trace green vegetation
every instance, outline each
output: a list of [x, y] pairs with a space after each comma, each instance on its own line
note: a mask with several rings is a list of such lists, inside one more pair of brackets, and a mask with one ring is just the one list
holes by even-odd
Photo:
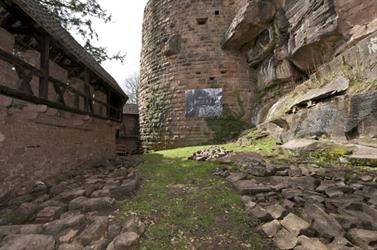
[[170, 108], [170, 102], [166, 96], [167, 95], [160, 95], [162, 96], [154, 95], [148, 100], [148, 102], [145, 115], [145, 119], [147, 120], [146, 124], [148, 124], [149, 128], [149, 132], [152, 141], [156, 141], [160, 139], [161, 133], [160, 133], [165, 123], [166, 117], [166, 115]]
[[135, 214], [145, 221], [147, 225], [147, 230], [141, 241], [140, 249], [263, 249], [266, 242], [259, 234], [255, 232], [256, 224], [247, 214], [241, 206], [240, 196], [232, 190], [225, 181], [212, 175], [218, 164], [211, 162], [200, 162], [186, 160], [188, 156], [201, 147], [190, 147], [173, 150], [157, 152], [143, 156], [144, 162], [140, 170], [144, 180], [144, 185], [138, 193], [130, 201], [126, 201], [122, 207], [122, 213], [125, 218]]
[[320, 166], [325, 167], [330, 165], [334, 165], [339, 164], [339, 161], [341, 158], [351, 154], [352, 152], [352, 148], [338, 145], [330, 144], [321, 144], [317, 149], [313, 151], [306, 154], [301, 155], [298, 157], [301, 161], [305, 161], [314, 163]]
[[369, 91], [373, 91], [377, 90], [377, 81], [368, 82], [364, 81], [351, 81], [350, 88], [348, 92], [351, 93], [365, 93]]
[[214, 132], [213, 139], [210, 143], [223, 143], [229, 141], [238, 137], [242, 131], [248, 128], [249, 124], [242, 120], [242, 115], [236, 113], [232, 111], [226, 107], [222, 116], [218, 117], [207, 118], [206, 120], [208, 128]]

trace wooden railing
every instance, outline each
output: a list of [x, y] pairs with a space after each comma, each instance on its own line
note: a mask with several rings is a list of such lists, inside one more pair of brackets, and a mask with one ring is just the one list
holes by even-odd
[[[122, 121], [122, 108], [114, 106], [93, 97], [93, 93], [90, 92], [89, 84], [87, 81], [84, 86], [84, 93], [70, 86], [69, 83], [65, 83], [50, 76], [48, 68], [49, 67], [48, 58], [43, 59], [44, 55], [43, 50], [41, 54], [41, 70], [29, 64], [18, 57], [5, 51], [0, 48], [0, 60], [4, 61], [12, 65], [18, 77], [16, 88], [12, 88], [0, 84], [0, 94], [16, 98], [37, 104], [42, 104], [54, 108], [66, 111], [83, 115], [87, 115], [102, 119], [117, 121]], [[32, 90], [31, 83], [33, 76], [37, 76], [39, 79], [39, 91], [38, 95], [35, 95]], [[67, 91], [74, 96], [74, 105], [70, 106], [65, 103], [64, 95]], [[57, 96], [55, 101], [48, 99], [48, 90], [51, 84]], [[105, 109], [107, 112], [95, 112], [93, 105], [95, 104]], [[83, 99], [83, 109], [80, 108], [80, 98]]]

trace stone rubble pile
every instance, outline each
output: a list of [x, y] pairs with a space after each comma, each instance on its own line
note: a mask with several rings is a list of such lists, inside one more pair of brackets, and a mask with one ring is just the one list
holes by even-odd
[[248, 212], [262, 223], [262, 229], [267, 236], [271, 238], [278, 249], [313, 250], [340, 250], [377, 249], [377, 178], [372, 174], [358, 173], [353, 170], [344, 168], [321, 168], [315, 165], [305, 164], [286, 166], [269, 164], [255, 153], [245, 153], [236, 155], [223, 161], [229, 164], [229, 159], [234, 165], [230, 171], [228, 166], [223, 166], [216, 170], [215, 174], [226, 178], [242, 196], [242, 200]]
[[21, 193], [11, 194], [0, 199], [0, 250], [17, 250], [21, 249], [36, 250], [75, 250], [104, 249], [109, 250], [126, 249], [137, 244], [139, 239], [144, 232], [146, 226], [137, 218], [131, 218], [128, 222], [123, 222], [118, 219], [118, 201], [123, 200], [135, 192], [140, 184], [140, 179], [137, 173], [138, 158], [133, 157], [98, 162], [90, 166], [71, 173], [67, 177], [60, 180], [39, 181], [35, 183], [34, 187]]
[[225, 148], [217, 146], [208, 146], [210, 147], [206, 147], [196, 152], [191, 156], [187, 159], [191, 160], [202, 161], [207, 161], [217, 159], [226, 156], [231, 152], [226, 150]]

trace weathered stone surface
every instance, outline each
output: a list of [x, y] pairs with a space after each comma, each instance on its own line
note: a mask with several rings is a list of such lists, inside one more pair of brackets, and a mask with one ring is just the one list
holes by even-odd
[[298, 237], [298, 242], [299, 246], [294, 249], [297, 250], [328, 250], [327, 246], [320, 241], [319, 239], [315, 238], [310, 238], [306, 236], [302, 235]]
[[243, 173], [232, 173], [225, 179], [228, 181], [232, 183], [239, 181], [245, 178], [247, 176]]
[[291, 150], [304, 151], [311, 151], [317, 148], [318, 146], [318, 141], [306, 139], [293, 139], [295, 140], [291, 140], [280, 147]]
[[279, 219], [286, 214], [286, 209], [280, 205], [278, 204], [274, 204], [266, 207], [266, 211], [275, 219]]
[[51, 223], [46, 223], [44, 226], [44, 231], [48, 234], [55, 235], [66, 229], [70, 228], [78, 228], [83, 226], [85, 222], [86, 219], [84, 215], [79, 214], [77, 215], [69, 215], [65, 218], [50, 222]]
[[91, 195], [92, 198], [107, 197], [108, 197], [112, 194], [110, 194], [110, 190], [106, 188], [99, 190], [93, 192]]
[[268, 237], [273, 238], [281, 228], [281, 225], [278, 220], [274, 220], [272, 221], [267, 223], [261, 226], [263, 231]]
[[290, 59], [296, 66], [302, 70], [307, 71], [313, 70], [315, 66], [319, 65], [328, 60], [341, 36], [338, 31], [337, 15], [332, 0], [325, 0], [320, 2], [316, 1], [302, 0], [304, 1], [288, 1], [285, 7], [288, 19], [291, 26], [289, 30], [290, 31], [289, 50]]
[[30, 224], [28, 225], [10, 225], [0, 226], [0, 238], [3, 236], [15, 234], [38, 234], [42, 233], [43, 229], [43, 226], [40, 224]]
[[270, 186], [261, 186], [257, 185], [254, 181], [246, 180], [241, 180], [234, 183], [233, 184], [237, 191], [242, 195], [254, 195], [260, 193], [267, 193], [273, 191], [273, 188]]
[[229, 48], [238, 49], [247, 43], [254, 40], [264, 29], [266, 29], [267, 25], [273, 18], [276, 12], [275, 8], [271, 1], [252, 0], [254, 1], [249, 1], [246, 5], [241, 8], [237, 14], [225, 35], [225, 38], [223, 44], [223, 48]]
[[16, 209], [15, 214], [17, 214], [17, 215], [16, 219], [15, 217], [13, 223], [22, 223], [28, 220], [34, 219], [33, 218], [35, 214], [38, 209], [38, 207], [36, 204], [28, 202], [22, 204]]
[[169, 38], [166, 43], [163, 51], [164, 55], [168, 57], [174, 55], [178, 54], [181, 48], [181, 36], [179, 35], [174, 35], [170, 37]]
[[345, 238], [342, 236], [338, 236], [328, 245], [328, 249], [331, 250], [361, 250], [361, 248], [355, 247], [354, 246], [354, 245]]
[[302, 233], [309, 229], [310, 225], [308, 222], [299, 217], [292, 213], [290, 213], [281, 221], [281, 225], [285, 228], [291, 233], [297, 236]]
[[134, 178], [136, 179], [127, 180], [120, 186], [119, 187], [115, 187], [110, 189], [110, 193], [112, 197], [118, 200], [120, 200], [124, 199], [129, 196], [137, 190], [139, 184], [139, 180], [138, 178]]
[[339, 235], [343, 232], [343, 230], [339, 223], [337, 222], [335, 218], [326, 213], [321, 207], [316, 204], [312, 204], [305, 207], [305, 212], [308, 217], [309, 215], [309, 218], [313, 219], [312, 228], [317, 231], [320, 236], [323, 237], [331, 239]]
[[134, 217], [127, 221], [127, 222], [123, 229], [124, 232], [134, 232], [138, 234], [139, 236], [143, 234], [145, 230], [145, 225], [139, 218], [135, 217]]
[[108, 221], [108, 217], [95, 217], [92, 223], [86, 228], [84, 230], [78, 237], [78, 240], [85, 246], [90, 244], [93, 242], [105, 237], [105, 233], [107, 232]]
[[328, 84], [327, 84], [323, 87], [309, 90], [309, 91], [302, 96], [296, 99], [291, 108], [307, 103], [310, 101], [319, 101], [319, 100], [328, 98], [334, 95], [336, 95], [345, 91], [349, 88], [350, 81], [349, 79], [342, 76], [341, 76], [332, 81]]
[[121, 225], [118, 223], [111, 223], [108, 227], [107, 237], [109, 240], [113, 240], [116, 236], [120, 234], [122, 230], [122, 225]]
[[6, 108], [11, 106], [13, 101], [14, 100], [10, 97], [4, 96], [5, 95], [0, 95], [0, 107], [6, 107]]
[[51, 236], [42, 235], [38, 234], [21, 234], [19, 235], [13, 235], [7, 236], [4, 240], [3, 238], [2, 244], [0, 248], [2, 250], [54, 250], [55, 248], [55, 241], [53, 237]]
[[36, 222], [42, 223], [51, 221], [59, 217], [63, 212], [63, 208], [61, 207], [46, 207], [40, 211], [37, 215]]
[[137, 244], [139, 239], [139, 237], [136, 233], [132, 232], [127, 232], [118, 236], [111, 242], [107, 248], [107, 250], [121, 250], [126, 249]]
[[59, 246], [58, 250], [82, 250], [83, 248], [84, 247], [80, 244], [76, 242], [69, 244], [63, 244], [59, 245]]
[[80, 210], [86, 212], [91, 211], [95, 211], [108, 210], [112, 208], [115, 202], [114, 199], [107, 197], [98, 198], [94, 198], [78, 197], [70, 202], [69, 207], [72, 210]]
[[70, 230], [65, 234], [60, 237], [59, 238], [59, 242], [62, 243], [68, 243], [73, 241], [74, 237], [76, 237], [79, 232], [79, 230], [74, 230], [72, 229]]
[[259, 220], [263, 222], [265, 222], [273, 220], [273, 218], [265, 209], [258, 205], [255, 206], [255, 207], [249, 210], [250, 214]]
[[61, 193], [58, 198], [59, 199], [66, 202], [71, 201], [71, 200], [84, 195], [86, 191], [87, 190], [83, 189], [80, 188], [76, 190], [72, 190]]
[[298, 239], [296, 235], [292, 233], [291, 233], [285, 229], [281, 229], [277, 234], [274, 239], [274, 242], [276, 246], [280, 249], [286, 250], [287, 249], [292, 249], [297, 245], [298, 241]]
[[350, 239], [350, 240], [359, 246], [363, 249], [368, 249], [372, 250], [377, 248], [377, 231], [373, 231], [361, 229], [354, 228], [349, 231], [347, 235]]

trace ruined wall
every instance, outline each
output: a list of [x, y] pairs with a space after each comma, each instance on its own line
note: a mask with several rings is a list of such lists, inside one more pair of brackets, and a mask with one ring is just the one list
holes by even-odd
[[[17, 192], [27, 189], [37, 181], [46, 179], [64, 173], [85, 163], [111, 157], [115, 154], [115, 141], [116, 129], [121, 125], [112, 122], [61, 111], [42, 105], [37, 105], [5, 96], [0, 94], [0, 201], [3, 194], [10, 190]], [[14, 67], [0, 60], [0, 85], [16, 88], [18, 78]], [[0, 48], [12, 53], [14, 46], [14, 40], [13, 36], [0, 28]], [[51, 75], [64, 82], [68, 80], [67, 72], [56, 64], [51, 63], [50, 68]], [[35, 66], [39, 65], [39, 54], [35, 51], [26, 51], [21, 53], [21, 57], [27, 62]], [[34, 77], [31, 84], [34, 93], [38, 94], [38, 78]], [[74, 98], [67, 92], [65, 96], [67, 105], [74, 105]], [[54, 100], [57, 96], [51, 84], [49, 90], [49, 99]], [[76, 79], [69, 79], [72, 84], [83, 87], [83, 82]], [[83, 108], [83, 101], [81, 101], [81, 108]]]
[[[373, 0], [322, 0], [318, 1], [308, 0], [231, 0], [165, 1], [156, 1], [150, 0], [145, 12], [141, 69], [141, 127], [142, 139], [145, 147], [158, 148], [205, 143], [215, 136], [213, 130], [209, 129], [207, 119], [194, 119], [185, 117], [185, 90], [191, 89], [220, 87], [224, 89], [224, 105], [229, 106], [231, 110], [242, 113], [242, 118], [252, 124], [259, 124], [264, 122], [271, 107], [282, 97], [310, 78], [319, 68], [358, 43], [377, 29], [377, 6]], [[234, 93], [240, 93], [238, 100]]]
[[36, 105], [3, 96], [0, 96], [0, 177], [1, 181], [0, 190], [0, 194], [5, 190], [15, 189], [16, 190], [22, 189], [23, 185], [31, 184], [35, 181], [42, 180], [64, 173], [85, 163], [114, 156], [115, 152], [115, 137], [116, 129], [119, 125], [111, 122], [73, 114], [49, 108], [43, 105]]
[[145, 148], [162, 148], [185, 145], [190, 145], [209, 142], [213, 136], [213, 131], [209, 129], [205, 118], [186, 118], [186, 110], [185, 91], [191, 89], [222, 88], [224, 92], [223, 106], [230, 112], [235, 112], [242, 120], [249, 121], [251, 116], [250, 109], [243, 109], [247, 103], [253, 103], [253, 94], [249, 80], [248, 66], [245, 63], [246, 59], [240, 52], [225, 51], [221, 49], [222, 34], [229, 24], [235, 13], [236, 1], [199, 1], [183, 0], [179, 1], [171, 0], [150, 0], [145, 10], [143, 38], [143, 48], [141, 60], [140, 118], [141, 130], [141, 137]]

